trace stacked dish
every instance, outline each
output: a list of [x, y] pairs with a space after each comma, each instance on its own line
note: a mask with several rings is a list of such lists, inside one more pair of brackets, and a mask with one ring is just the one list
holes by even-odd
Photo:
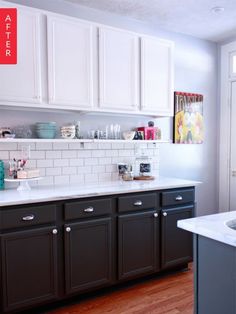
[[72, 139], [75, 138], [76, 133], [76, 129], [75, 125], [68, 125], [66, 126], [62, 126], [61, 129], [61, 137], [64, 138], [68, 138]]
[[51, 139], [55, 138], [56, 134], [56, 122], [37, 122], [35, 126], [36, 134], [39, 137], [37, 138], [47, 139]]

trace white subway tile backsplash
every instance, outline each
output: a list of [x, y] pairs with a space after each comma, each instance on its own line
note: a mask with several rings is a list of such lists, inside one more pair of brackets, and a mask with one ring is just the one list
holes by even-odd
[[69, 160], [67, 159], [55, 159], [54, 162], [54, 166], [56, 167], [60, 167], [69, 166]]
[[119, 156], [122, 157], [126, 157], [133, 156], [134, 155], [134, 151], [132, 150], [119, 150]]
[[45, 159], [45, 151], [31, 151], [30, 154], [30, 158], [35, 159]]
[[8, 143], [0, 143], [0, 150], [9, 150], [7, 151], [13, 150], [17, 150], [17, 143], [12, 143], [6, 142]]
[[85, 167], [77, 167], [77, 173], [79, 174], [83, 174], [92, 173], [92, 166], [85, 166], [87, 167], [83, 166]]
[[70, 179], [69, 175], [63, 175], [59, 176], [55, 176], [54, 179], [54, 184], [57, 185], [65, 184], [69, 184], [70, 180]]
[[42, 179], [43, 180], [38, 181], [38, 185], [44, 185], [42, 186], [53, 185], [54, 183], [54, 177], [52, 176], [47, 176]]
[[61, 175], [61, 168], [59, 167], [54, 167], [50, 168], [46, 168], [46, 175], [50, 176], [54, 176]]
[[84, 179], [86, 184], [87, 183], [91, 183], [98, 182], [98, 174], [85, 174]]
[[74, 150], [81, 149], [83, 145], [84, 144], [78, 143], [69, 143], [69, 150], [76, 149]]
[[10, 159], [15, 159], [13, 158], [17, 159], [20, 159], [22, 154], [21, 151], [13, 150], [9, 152], [10, 154]]
[[36, 164], [37, 164], [36, 160], [29, 159], [28, 161], [27, 159], [26, 167], [29, 168], [36, 168]]
[[46, 143], [36, 143], [36, 148], [34, 149], [39, 150], [52, 150], [53, 145], [51, 144], [53, 143], [49, 143], [45, 142]]
[[112, 179], [111, 174], [112, 173], [100, 173], [99, 176], [99, 182], [110, 181], [111, 181], [111, 177]]
[[[104, 142], [100, 143], [71, 143], [59, 142], [53, 143], [47, 142], [43, 143], [35, 142], [30, 143], [32, 148], [30, 158], [27, 163], [27, 168], [40, 168], [40, 174], [44, 179], [34, 183], [37, 185], [57, 185], [62, 184], [92, 182], [98, 183], [103, 181], [118, 180], [118, 176], [117, 163], [127, 163], [134, 164], [136, 156], [144, 152], [147, 155], [152, 158], [154, 175], [158, 177], [159, 173], [159, 145], [154, 145], [151, 143], [108, 143]], [[13, 143], [0, 143], [0, 158], [6, 162], [6, 168], [9, 158], [21, 158], [21, 146], [27, 146], [28, 143], [19, 144]]]
[[94, 165], [98, 164], [98, 159], [100, 158], [87, 158], [85, 159], [84, 160], [84, 164], [85, 166], [90, 165]]
[[60, 159], [62, 158], [62, 154], [61, 151], [53, 150], [51, 151], [46, 151], [46, 159]]
[[62, 158], [66, 158], [64, 159], [69, 158], [67, 159], [75, 158], [77, 157], [77, 153], [76, 150], [65, 150], [63, 151], [62, 152]]
[[84, 182], [84, 174], [79, 174], [77, 175], [70, 175], [70, 182], [71, 184], [75, 183], [79, 183], [83, 184]]
[[70, 159], [69, 161], [69, 165], [72, 166], [83, 166], [84, 164], [84, 159], [80, 158], [82, 159], [76, 158], [78, 159]]
[[9, 156], [9, 151], [0, 151], [0, 160], [8, 160], [10, 155]]
[[91, 150], [79, 150], [77, 153], [77, 158], [87, 158], [92, 156], [92, 154]]
[[22, 150], [22, 148], [25, 149], [23, 148], [27, 148], [29, 147], [32, 152], [33, 149], [34, 151], [36, 147], [36, 143], [30, 142], [26, 142], [28, 143], [18, 143], [18, 150]]
[[93, 149], [98, 149], [98, 144], [96, 143], [84, 143], [84, 149], [90, 149], [95, 150]]
[[62, 170], [62, 174], [69, 175], [67, 174], [73, 175], [77, 174], [77, 168], [75, 167], [63, 167]]
[[105, 168], [105, 172], [110, 173], [117, 172], [118, 170], [116, 163], [115, 165], [111, 164], [110, 165], [106, 165]]
[[64, 142], [60, 143], [53, 143], [53, 149], [56, 150], [67, 150], [69, 146], [69, 144], [67, 143], [62, 143]]
[[103, 142], [102, 143], [98, 143], [98, 149], [111, 149], [112, 148], [112, 144], [111, 143], [107, 143]]
[[41, 159], [43, 160], [37, 160], [37, 166], [38, 168], [42, 168], [53, 167], [53, 160]]
[[123, 149], [124, 148], [124, 144], [122, 143], [112, 143], [112, 147], [110, 148], [115, 149]]
[[106, 165], [111, 163], [112, 162], [112, 158], [108, 157], [104, 157], [106, 158], [100, 158], [98, 159], [98, 163], [101, 165]]
[[103, 150], [96, 150], [91, 152], [92, 157], [105, 157], [106, 154], [104, 153], [107, 151]]
[[115, 157], [119, 156], [119, 151], [115, 149], [113, 150], [106, 150], [105, 153], [106, 157]]
[[92, 169], [92, 173], [104, 173], [106, 169], [105, 165], [95, 165], [97, 166], [93, 166]]

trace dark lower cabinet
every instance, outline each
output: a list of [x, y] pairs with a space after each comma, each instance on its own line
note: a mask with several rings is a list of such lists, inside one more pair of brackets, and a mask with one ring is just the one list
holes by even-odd
[[53, 202], [34, 205], [16, 206], [0, 209], [0, 313], [11, 313], [27, 310], [44, 304], [114, 284], [127, 280], [158, 272], [176, 266], [185, 266], [192, 258], [192, 238], [191, 234], [177, 227], [178, 220], [192, 217], [194, 208], [194, 188], [189, 188], [136, 193], [128, 195], [113, 195], [109, 197], [91, 197], [91, 198]]
[[118, 218], [118, 278], [119, 280], [131, 278], [134, 278], [140, 275], [151, 273], [159, 269], [159, 219], [156, 211], [152, 210], [152, 211], [128, 214], [120, 215]]
[[82, 291], [85, 291], [91, 288], [105, 285], [110, 283], [112, 279], [112, 242], [111, 225], [112, 219], [109, 217], [103, 218], [83, 221], [75, 223], [65, 224], [65, 278], [66, 294], [70, 294]]
[[28, 231], [13, 232], [13, 233], [1, 235], [1, 256], [3, 299], [3, 309], [7, 312], [18, 309], [44, 303], [43, 301], [56, 300], [58, 295], [57, 291], [57, 230], [52, 227], [45, 228], [39, 228]]
[[162, 251], [162, 263], [161, 267], [164, 268], [172, 267], [192, 261], [193, 253], [193, 241], [192, 234], [177, 227], [177, 220], [185, 219], [193, 217], [193, 212], [194, 208], [193, 204], [188, 206], [185, 206], [173, 208], [162, 209], [161, 233], [162, 245], [161, 243]]

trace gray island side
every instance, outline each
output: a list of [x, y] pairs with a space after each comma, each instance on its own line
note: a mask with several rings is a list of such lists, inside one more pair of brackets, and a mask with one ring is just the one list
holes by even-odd
[[178, 227], [194, 233], [194, 314], [236, 314], [236, 226], [236, 211], [230, 212], [200, 217], [178, 221]]

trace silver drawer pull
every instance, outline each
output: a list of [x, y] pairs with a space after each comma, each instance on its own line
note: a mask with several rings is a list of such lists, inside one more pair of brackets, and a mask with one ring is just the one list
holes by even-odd
[[53, 229], [52, 232], [52, 234], [56, 235], [58, 232], [58, 230], [57, 229]]
[[70, 227], [66, 227], [66, 232], [69, 232], [67, 233], [71, 232], [71, 228]]
[[89, 207], [83, 210], [83, 211], [87, 213], [90, 213], [94, 211], [94, 208], [93, 207]]
[[176, 201], [180, 201], [183, 200], [183, 197], [180, 195], [178, 195], [175, 199]]
[[158, 213], [154, 213], [154, 218], [157, 218], [158, 217]]
[[30, 215], [22, 217], [22, 220], [25, 221], [30, 221], [34, 220], [35, 216], [33, 215]]
[[163, 212], [163, 216], [166, 217], [167, 216], [167, 212]]
[[142, 201], [139, 200], [133, 203], [135, 204], [132, 205], [137, 206], [142, 206], [143, 202], [142, 204]]

